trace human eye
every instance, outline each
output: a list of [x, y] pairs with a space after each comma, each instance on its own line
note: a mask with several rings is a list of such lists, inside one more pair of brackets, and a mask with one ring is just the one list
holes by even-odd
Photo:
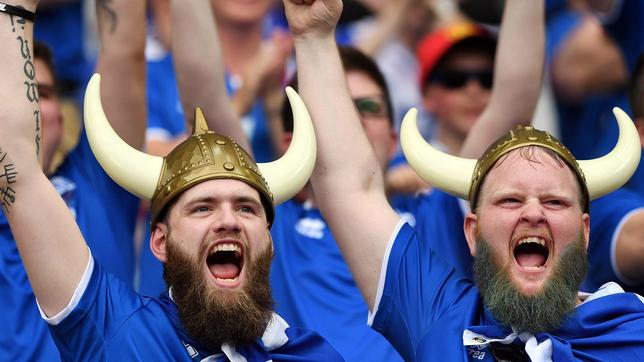
[[510, 196], [506, 197], [499, 198], [498, 202], [497, 202], [499, 205], [509, 207], [519, 205], [521, 202], [518, 198]]
[[206, 205], [197, 205], [191, 209], [191, 212], [194, 214], [199, 214], [206, 213], [210, 211], [210, 208]]
[[256, 214], [255, 206], [254, 208], [252, 205], [242, 204], [244, 205], [240, 205], [239, 210], [241, 213], [248, 214]]
[[548, 199], [544, 201], [544, 205], [545, 204], [550, 207], [555, 208], [562, 208], [566, 206], [567, 206], [567, 202], [565, 202], [565, 200], [554, 198], [552, 199]]

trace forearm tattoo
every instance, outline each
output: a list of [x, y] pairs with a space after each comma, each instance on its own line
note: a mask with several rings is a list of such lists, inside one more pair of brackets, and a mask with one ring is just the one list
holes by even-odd
[[[23, 34], [18, 34], [16, 39], [19, 43], [20, 53], [24, 62], [23, 67], [23, 72], [26, 78], [23, 83], [25, 87], [25, 92], [28, 102], [35, 105], [35, 109], [33, 113], [33, 118], [35, 126], [35, 134], [34, 139], [36, 148], [36, 152], [38, 155], [40, 151], [41, 135], [40, 122], [38, 102], [39, 102], [39, 98], [35, 76], [35, 68], [33, 63], [32, 52], [30, 47], [29, 40], [24, 38]], [[12, 30], [15, 34], [18, 27], [22, 30], [24, 30], [26, 21], [24, 18], [10, 15]]]
[[115, 11], [111, 6], [112, 0], [98, 0], [97, 3], [99, 14], [99, 16], [104, 16], [109, 27], [109, 33], [112, 34], [114, 33], [117, 27], [118, 19], [117, 15]]
[[0, 183], [4, 186], [0, 186], [0, 204], [5, 213], [8, 213], [11, 206], [15, 203], [16, 199], [16, 195], [15, 190], [10, 186], [15, 183], [18, 175], [18, 173], [15, 169], [14, 164], [7, 161], [5, 162], [7, 154], [0, 147], [0, 172], [4, 172], [0, 176], [0, 180], [4, 181]]

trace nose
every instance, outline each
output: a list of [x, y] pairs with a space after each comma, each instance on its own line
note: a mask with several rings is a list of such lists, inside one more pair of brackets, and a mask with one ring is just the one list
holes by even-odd
[[534, 200], [535, 201], [528, 201], [524, 206], [521, 215], [521, 219], [522, 221], [534, 226], [544, 223], [546, 219], [544, 214], [542, 205], [538, 201]]
[[221, 207], [219, 212], [215, 216], [213, 227], [217, 233], [226, 232], [235, 233], [241, 231], [241, 223], [240, 219], [235, 210], [231, 207], [225, 206], [226, 207]]
[[477, 93], [481, 92], [485, 89], [482, 85], [480, 80], [474, 77], [469, 77], [465, 85], [465, 90], [471, 93]]

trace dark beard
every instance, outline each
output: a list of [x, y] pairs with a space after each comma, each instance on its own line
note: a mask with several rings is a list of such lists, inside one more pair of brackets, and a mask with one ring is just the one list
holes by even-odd
[[521, 332], [529, 332], [533, 333], [550, 331], [560, 326], [576, 304], [578, 289], [587, 271], [588, 265], [585, 247], [580, 236], [576, 241], [567, 246], [562, 253], [560, 259], [554, 267], [552, 274], [538, 293], [532, 296], [524, 296], [511, 281], [508, 268], [501, 268], [494, 256], [494, 252], [487, 241], [479, 239], [476, 246], [476, 257], [474, 263], [474, 276], [486, 306], [498, 321], [506, 327], [512, 327]]
[[257, 260], [245, 266], [248, 278], [242, 290], [231, 291], [225, 290], [214, 290], [208, 285], [201, 262], [196, 262], [178, 248], [171, 239], [166, 243], [167, 261], [164, 265], [163, 276], [168, 286], [172, 286], [172, 297], [177, 307], [179, 317], [188, 335], [195, 340], [204, 348], [210, 350], [219, 349], [223, 342], [237, 345], [254, 341], [262, 336], [272, 316], [273, 302], [269, 285], [269, 270], [272, 257], [272, 250], [270, 246], [258, 256]]

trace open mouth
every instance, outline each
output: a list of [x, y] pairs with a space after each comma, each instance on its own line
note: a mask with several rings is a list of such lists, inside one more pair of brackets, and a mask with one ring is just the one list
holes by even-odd
[[212, 249], [206, 260], [209, 269], [212, 275], [219, 281], [229, 282], [236, 281], [241, 273], [243, 266], [243, 253], [241, 245], [234, 243], [219, 243]]
[[514, 248], [514, 256], [517, 263], [521, 268], [528, 270], [538, 270], [544, 267], [548, 259], [549, 251], [545, 241], [543, 238], [535, 237], [527, 237], [520, 240]]

